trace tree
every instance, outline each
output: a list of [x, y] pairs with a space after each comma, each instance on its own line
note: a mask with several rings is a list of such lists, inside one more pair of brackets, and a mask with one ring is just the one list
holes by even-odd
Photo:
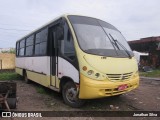
[[16, 52], [14, 48], [12, 48], [9, 50], [0, 51], [3, 53], [8, 53], [15, 54]]

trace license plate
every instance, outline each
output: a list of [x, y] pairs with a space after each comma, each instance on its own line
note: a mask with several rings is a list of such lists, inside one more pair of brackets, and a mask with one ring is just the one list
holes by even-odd
[[122, 91], [126, 89], [127, 89], [128, 85], [127, 87], [127, 84], [122, 84], [124, 85], [120, 85], [118, 88], [118, 91]]

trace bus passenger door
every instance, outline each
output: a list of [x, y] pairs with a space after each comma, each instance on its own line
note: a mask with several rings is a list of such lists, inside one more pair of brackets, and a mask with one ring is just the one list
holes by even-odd
[[50, 35], [50, 53], [51, 51], [50, 55], [51, 53], [50, 59], [51, 63], [50, 67], [51, 65], [50, 72], [51, 70], [50, 74], [51, 72], [50, 80], [50, 84], [52, 87], [59, 88], [58, 72], [58, 60], [59, 48], [59, 44], [57, 43], [60, 43], [60, 39], [62, 39], [61, 37], [63, 33], [63, 27], [59, 26], [61, 25], [55, 25], [57, 26], [52, 26], [54, 27], [50, 28], [49, 32], [50, 30], [49, 35], [50, 33], [49, 37]]

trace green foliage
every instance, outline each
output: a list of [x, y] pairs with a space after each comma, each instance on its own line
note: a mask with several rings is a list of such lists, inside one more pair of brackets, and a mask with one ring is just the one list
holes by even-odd
[[18, 80], [22, 79], [21, 76], [14, 72], [4, 72], [0, 73], [0, 81], [7, 80]]
[[42, 86], [36, 86], [36, 89], [38, 93], [43, 94], [47, 94], [47, 93], [44, 87]]
[[15, 49], [9, 49], [11, 50], [6, 51], [8, 50], [2, 51], [0, 52], [4, 53], [10, 53], [15, 54], [16, 53]]
[[160, 70], [154, 70], [151, 72], [140, 72], [140, 76], [149, 77], [160, 77]]

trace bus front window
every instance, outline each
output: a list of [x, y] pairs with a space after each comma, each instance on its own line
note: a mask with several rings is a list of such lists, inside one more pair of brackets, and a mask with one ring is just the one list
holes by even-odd
[[129, 53], [133, 56], [133, 54], [128, 44], [124, 38], [121, 34], [115, 27], [110, 24], [100, 20], [88, 17], [76, 16], [69, 16], [69, 20], [70, 20], [72, 24], [76, 34], [80, 48], [85, 52], [92, 54], [107, 56], [114, 57], [128, 57], [128, 56], [125, 51], [123, 47], [122, 49], [122, 46], [118, 45], [118, 47], [117, 47], [113, 44], [109, 34], [113, 36], [114, 40], [115, 39], [124, 46]]

